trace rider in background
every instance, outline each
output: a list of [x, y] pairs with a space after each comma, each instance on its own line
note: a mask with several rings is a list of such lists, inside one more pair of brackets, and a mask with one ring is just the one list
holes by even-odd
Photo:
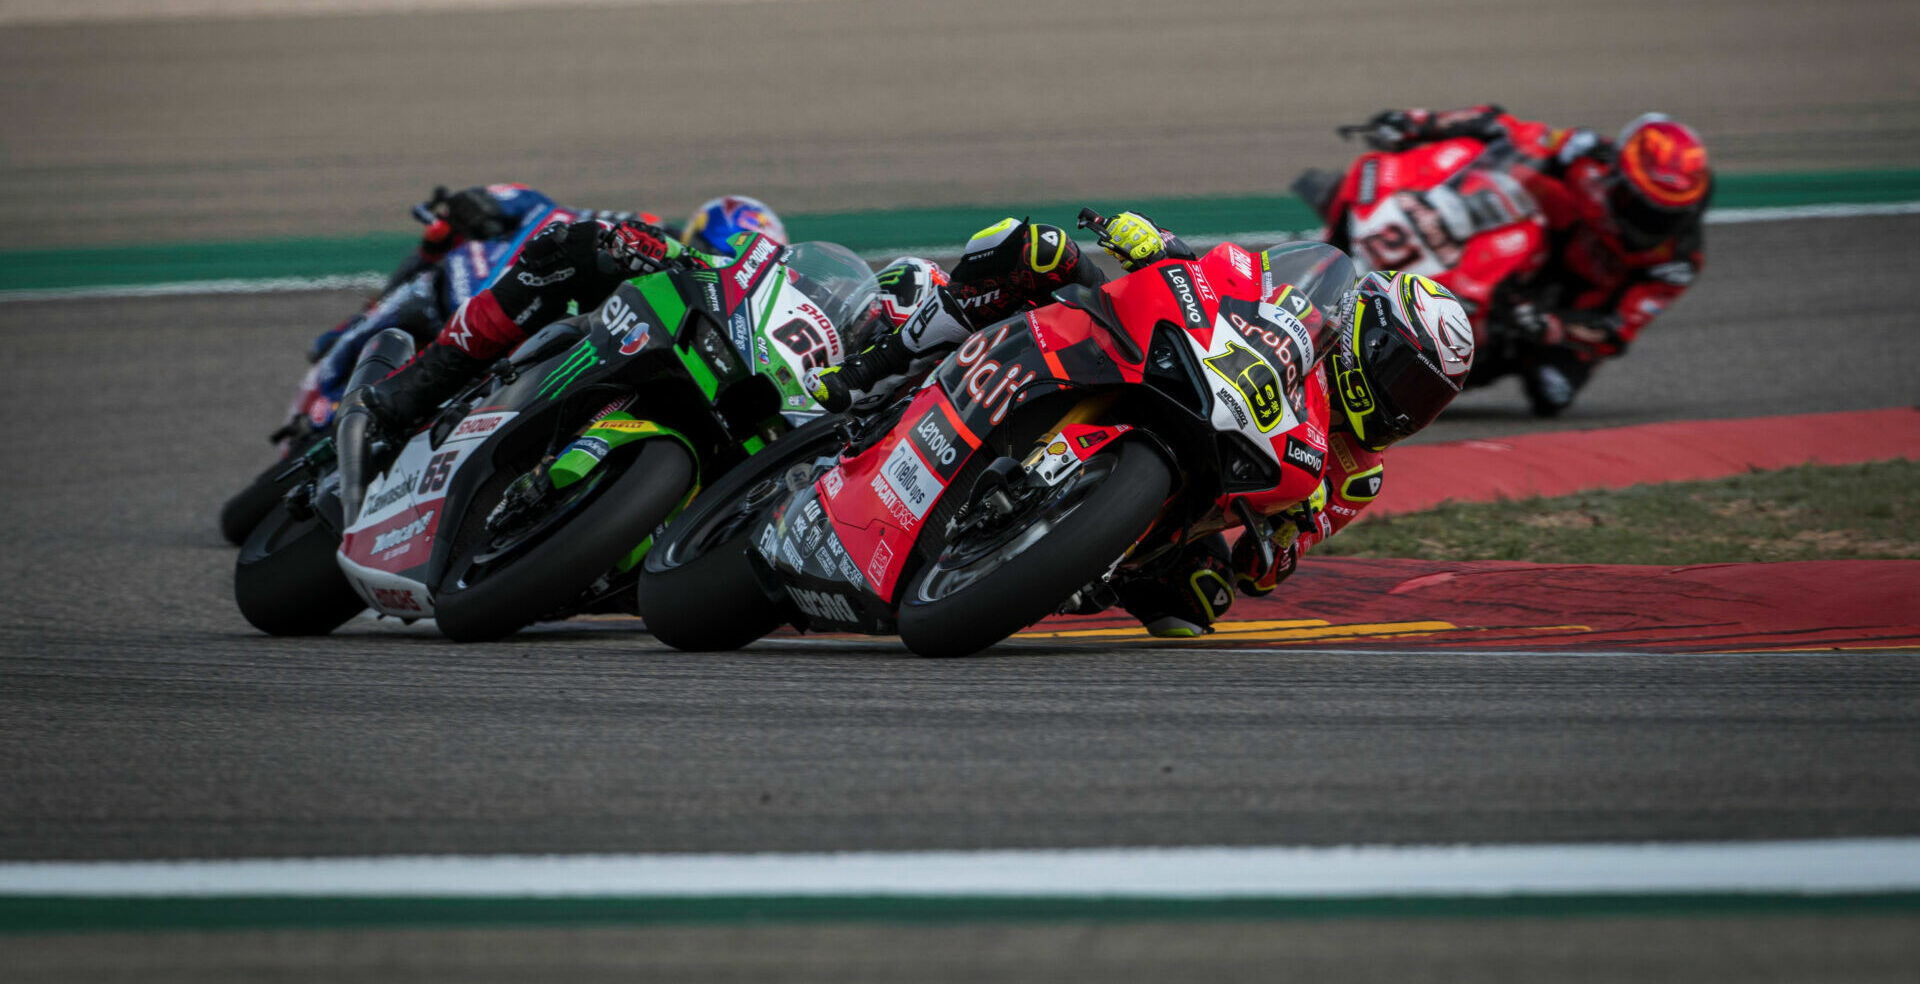
[[[1611, 140], [1588, 128], [1557, 129], [1511, 116], [1496, 104], [1437, 113], [1422, 109], [1385, 110], [1368, 121], [1367, 141], [1377, 150], [1396, 152], [1429, 142], [1465, 136], [1487, 142], [1506, 137], [1524, 154], [1527, 162], [1515, 174], [1538, 202], [1548, 222], [1553, 254], [1548, 267], [1523, 289], [1523, 297], [1509, 313], [1515, 324], [1543, 343], [1527, 365], [1501, 365], [1490, 357], [1477, 368], [1475, 383], [1518, 369], [1536, 415], [1553, 416], [1568, 407], [1599, 361], [1621, 355], [1641, 331], [1694, 282], [1704, 263], [1702, 218], [1712, 194], [1713, 178], [1704, 144], [1694, 129], [1655, 112], [1634, 118]], [[1345, 222], [1329, 217], [1329, 230], [1343, 228]]]
[[691, 248], [716, 255], [731, 256], [730, 237], [742, 231], [762, 232], [784, 242], [787, 234], [778, 215], [758, 200], [743, 196], [725, 196], [709, 200], [693, 211], [682, 233], [664, 225], [651, 213], [582, 209], [560, 206], [547, 195], [521, 184], [476, 186], [451, 194], [442, 186], [413, 212], [427, 227], [413, 255], [392, 276], [378, 298], [366, 310], [315, 340], [309, 359], [319, 361], [303, 389], [336, 403], [366, 341], [382, 330], [397, 327], [407, 331], [425, 345], [457, 309], [491, 283], [497, 273], [513, 261], [535, 234], [552, 225], [588, 221], [616, 224], [633, 219], [678, 236]]

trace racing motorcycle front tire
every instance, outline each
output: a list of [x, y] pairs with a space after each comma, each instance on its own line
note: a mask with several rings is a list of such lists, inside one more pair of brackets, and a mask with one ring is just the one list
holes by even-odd
[[1175, 480], [1171, 467], [1151, 445], [1129, 439], [1096, 455], [1088, 464], [1104, 456], [1117, 456], [1098, 484], [1035, 543], [1006, 559], [980, 579], [942, 596], [928, 599], [925, 588], [939, 564], [930, 562], [915, 575], [903, 593], [897, 626], [903, 642], [916, 654], [931, 657], [959, 657], [979, 652], [1050, 614], [1075, 591], [1098, 578], [1151, 527]]
[[750, 490], [842, 445], [834, 417], [821, 417], [780, 438], [708, 488], [663, 533], [643, 563], [638, 589], [639, 610], [656, 639], [679, 650], [704, 652], [736, 650], [776, 630], [783, 621], [782, 611], [762, 587], [749, 553], [758, 522], [747, 521], [714, 543], [703, 542], [706, 532], [736, 521]]
[[307, 450], [320, 435], [316, 433], [297, 440], [287, 455], [266, 468], [255, 477], [250, 484], [223, 503], [219, 519], [222, 535], [231, 545], [238, 546], [244, 544], [253, 530], [273, 509], [292, 488], [304, 481], [306, 477], [299, 472], [279, 477], [289, 470], [288, 466]]
[[[442, 634], [458, 643], [501, 639], [579, 599], [597, 577], [610, 570], [661, 525], [694, 486], [697, 468], [690, 451], [675, 439], [648, 439], [627, 466], [564, 524], [511, 563], [469, 587], [444, 587], [435, 597], [435, 621]], [[469, 514], [472, 522], [485, 522], [485, 514], [477, 510]]]
[[364, 600], [354, 591], [336, 561], [338, 534], [316, 515], [296, 520], [283, 505], [276, 505], [243, 542], [235, 567], [234, 584], [236, 604], [249, 623], [262, 631], [275, 636], [307, 636], [327, 634], [366, 608]]

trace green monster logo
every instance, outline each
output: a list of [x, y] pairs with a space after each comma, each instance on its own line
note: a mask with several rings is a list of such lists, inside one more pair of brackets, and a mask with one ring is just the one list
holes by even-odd
[[1277, 373], [1269, 364], [1244, 346], [1230, 342], [1225, 353], [1205, 359], [1208, 366], [1234, 386], [1245, 396], [1252, 411], [1255, 424], [1262, 433], [1270, 431], [1282, 420], [1285, 406]]
[[557, 397], [585, 371], [599, 362], [590, 339], [583, 341], [570, 351], [566, 359], [543, 380], [538, 395], [552, 399]]

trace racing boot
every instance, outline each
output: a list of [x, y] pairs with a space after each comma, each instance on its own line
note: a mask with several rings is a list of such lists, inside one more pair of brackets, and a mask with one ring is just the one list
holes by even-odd
[[365, 390], [364, 401], [380, 431], [392, 437], [410, 433], [442, 404], [479, 376], [488, 363], [453, 346], [437, 342], [428, 346], [406, 365]]
[[849, 357], [840, 364], [817, 370], [811, 382], [811, 394], [820, 405], [830, 413], [845, 413], [874, 396], [884, 396], [883, 383], [904, 381], [914, 356], [898, 332], [889, 332], [864, 350]]
[[1569, 407], [1579, 390], [1591, 376], [1592, 366], [1565, 347], [1543, 347], [1524, 367], [1522, 373], [1523, 386], [1534, 414], [1539, 417], [1555, 417]]
[[1159, 578], [1126, 582], [1119, 590], [1121, 603], [1127, 612], [1143, 623], [1150, 635], [1159, 638], [1194, 638], [1213, 631], [1213, 624], [1227, 613], [1235, 598], [1227, 545], [1223, 536], [1214, 534], [1192, 544], [1170, 572]]

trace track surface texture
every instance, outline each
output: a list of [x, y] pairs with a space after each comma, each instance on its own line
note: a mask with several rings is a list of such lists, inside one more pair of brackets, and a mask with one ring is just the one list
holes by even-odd
[[1305, 167], [1343, 165], [1356, 151], [1331, 130], [1394, 104], [1463, 105], [1497, 98], [1528, 117], [1613, 129], [1647, 108], [1664, 108], [1701, 128], [1721, 166], [1744, 171], [1911, 167], [1920, 149], [1920, 23], [1907, 0], [1697, 0], [1483, 0], [1318, 2], [1250, 0], [1005, 0], [671, 4], [618, 8], [35, 25], [0, 29], [0, 215], [0, 247], [351, 233], [404, 226], [403, 209], [435, 186], [521, 179], [574, 203], [677, 214], [725, 190], [757, 195], [782, 210], [825, 211], [910, 205], [1277, 192]]
[[[0, 589], [0, 858], [121, 858], [465, 852], [731, 851], [1118, 845], [1794, 838], [1920, 833], [1920, 662], [1908, 654], [1722, 656], [1192, 652], [1008, 645], [974, 661], [928, 663], [881, 644], [841, 652], [815, 643], [771, 644], [728, 656], [677, 655], [617, 621], [548, 627], [497, 645], [455, 648], [424, 628], [358, 620], [328, 639], [286, 643], [258, 637], [230, 606], [231, 550], [217, 539], [213, 508], [266, 459], [261, 438], [298, 370], [301, 341], [352, 301], [346, 294], [17, 304], [0, 307], [4, 439], [17, 465], [0, 476], [6, 524]], [[1008, 968], [1211, 967], [1217, 977], [1263, 978], [1283, 953], [1308, 971], [1364, 949], [1382, 980], [1521, 967], [1534, 977], [1701, 979], [1701, 970], [1792, 980], [1814, 965], [1868, 980], [1914, 960], [1915, 919], [1715, 918], [1703, 937], [1667, 924], [1631, 959], [1615, 950], [1638, 922], [1285, 924], [845, 928], [253, 933], [0, 941], [0, 954], [53, 978], [167, 968], [181, 979], [242, 966], [295, 980], [312, 952], [389, 977], [513, 978], [516, 968], [567, 966], [588, 977], [643, 965], [680, 980], [724, 979], [773, 962], [819, 979], [885, 979], [924, 953], [933, 979], [978, 979]], [[1912, 370], [1884, 357], [1912, 321], [1890, 272], [1913, 266], [1920, 218], [1739, 226], [1722, 230], [1713, 276], [1624, 362], [1610, 367], [1563, 425], [1900, 403]], [[1476, 410], [1436, 424], [1436, 439], [1535, 428], [1513, 394], [1488, 393]], [[1738, 367], [1738, 373], [1690, 374], [1686, 366]], [[525, 965], [480, 957], [511, 949]], [[1782, 952], [1786, 960], [1714, 959]]]
[[[880, 646], [844, 652], [800, 642], [700, 658], [667, 652], [618, 622], [551, 627], [493, 645], [457, 649], [425, 629], [358, 621], [324, 641], [263, 640], [231, 608], [231, 552], [213, 529], [217, 504], [259, 468], [307, 339], [352, 307], [344, 293], [0, 305], [0, 429], [9, 460], [0, 488], [0, 858], [143, 858], [439, 852], [735, 851], [1025, 846], [1776, 838], [1920, 834], [1920, 662], [1911, 654], [1715, 656], [1152, 651], [1007, 646], [980, 660], [932, 664]], [[1327, 130], [1386, 104], [1501, 99], [1531, 116], [1611, 126], [1654, 104], [1701, 124], [1723, 166], [1749, 170], [1900, 165], [1920, 152], [1919, 23], [1907, 3], [1635, 3], [1071, 4], [664, 4], [632, 8], [0, 27], [0, 248], [333, 233], [381, 228], [433, 184], [522, 178], [572, 201], [679, 211], [715, 190], [748, 190], [786, 209], [1273, 191], [1300, 169], [1350, 157]], [[1910, 916], [1400, 922], [366, 931], [0, 938], [0, 961], [22, 979], [595, 978], [893, 980], [1203, 978], [1899, 980], [1920, 957]], [[1887, 406], [1914, 400], [1910, 276], [1920, 259], [1920, 218], [1715, 227], [1707, 278], [1555, 427]], [[1426, 440], [1536, 430], [1511, 386], [1467, 396]]]

